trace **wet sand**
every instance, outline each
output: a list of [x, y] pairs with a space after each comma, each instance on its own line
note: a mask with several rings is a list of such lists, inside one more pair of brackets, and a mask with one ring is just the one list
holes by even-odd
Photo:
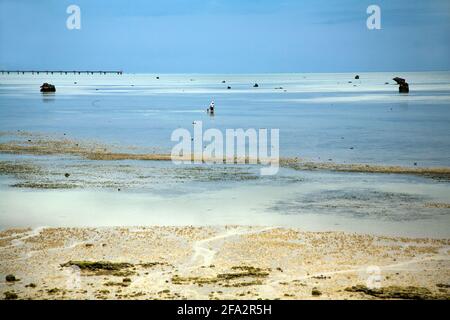
[[61, 228], [13, 229], [0, 232], [0, 292], [3, 298], [18, 299], [403, 299], [449, 299], [450, 259], [450, 239], [418, 239], [364, 235], [339, 232], [307, 232], [288, 228], [231, 226], [217, 227], [186, 227], [88, 228]]

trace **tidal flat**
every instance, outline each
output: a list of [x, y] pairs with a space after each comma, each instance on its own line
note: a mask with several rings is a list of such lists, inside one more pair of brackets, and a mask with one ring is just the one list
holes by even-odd
[[216, 227], [153, 227], [9, 229], [0, 233], [0, 294], [7, 299], [450, 299], [450, 240], [443, 239], [391, 237], [364, 235], [340, 232], [307, 232], [290, 228], [234, 226]]

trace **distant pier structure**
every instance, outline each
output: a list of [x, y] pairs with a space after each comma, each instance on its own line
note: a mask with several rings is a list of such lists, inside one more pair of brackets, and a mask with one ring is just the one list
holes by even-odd
[[46, 74], [52, 74], [50, 75], [57, 74], [63, 75], [74, 74], [79, 75], [84, 74], [91, 75], [98, 74], [102, 75], [111, 74], [122, 75], [124, 71], [82, 71], [72, 70], [68, 71], [62, 70], [0, 70], [1, 74], [24, 74], [22, 75], [29, 74], [35, 75]]

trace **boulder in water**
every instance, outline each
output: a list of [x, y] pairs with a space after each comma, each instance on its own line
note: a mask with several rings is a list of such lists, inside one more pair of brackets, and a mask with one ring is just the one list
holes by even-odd
[[402, 93], [409, 93], [409, 87], [408, 83], [404, 82], [406, 83], [400, 84], [399, 88], [399, 92]]
[[396, 77], [392, 79], [399, 85], [399, 92], [402, 93], [409, 93], [409, 85], [404, 78]]
[[361, 76], [357, 75], [356, 74], [355, 79], [360, 79], [360, 77]]
[[396, 82], [396, 83], [400, 85], [401, 84], [406, 82], [406, 80], [402, 78], [398, 77], [396, 77], [392, 79]]
[[40, 92], [55, 92], [56, 90], [55, 86], [51, 84], [47, 83], [42, 83], [44, 84], [40, 86]]
[[259, 86], [256, 82], [253, 87], [256, 88], [260, 87]]

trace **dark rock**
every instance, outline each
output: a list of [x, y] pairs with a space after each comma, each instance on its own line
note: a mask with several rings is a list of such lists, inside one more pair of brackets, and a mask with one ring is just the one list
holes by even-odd
[[228, 86], [227, 88], [228, 90], [231, 89], [231, 86]]
[[8, 275], [6, 275], [5, 280], [8, 282], [15, 282], [20, 280], [18, 279], [14, 276], [15, 275], [10, 274]]
[[393, 79], [399, 86], [399, 92], [402, 93], [409, 93], [409, 85], [406, 81], [405, 79], [397, 77], [393, 78]]
[[65, 173], [64, 175], [66, 178], [70, 177], [70, 174], [69, 173]]
[[315, 287], [311, 290], [313, 291], [311, 292], [313, 296], [318, 296], [322, 295], [322, 292], [320, 291]]
[[409, 87], [408, 83], [405, 82], [405, 83], [400, 84], [399, 87], [399, 92], [402, 93], [409, 93]]
[[18, 299], [18, 295], [16, 293], [7, 291], [8, 292], [4, 292], [5, 300], [14, 300]]
[[224, 79], [222, 82], [223, 84], [227, 82], [225, 81]]
[[159, 75], [158, 77], [157, 75], [156, 79], [160, 79]]
[[396, 83], [400, 85], [401, 84], [406, 82], [406, 80], [402, 78], [398, 77], [396, 77], [392, 79], [396, 82]]
[[256, 88], [260, 87], [259, 86], [256, 82], [253, 87]]
[[56, 90], [55, 86], [48, 83], [42, 83], [44, 84], [40, 86], [40, 92], [44, 92], [42, 93], [49, 92], [56, 92]]
[[356, 74], [355, 79], [360, 79], [360, 77], [361, 76], [357, 75]]

